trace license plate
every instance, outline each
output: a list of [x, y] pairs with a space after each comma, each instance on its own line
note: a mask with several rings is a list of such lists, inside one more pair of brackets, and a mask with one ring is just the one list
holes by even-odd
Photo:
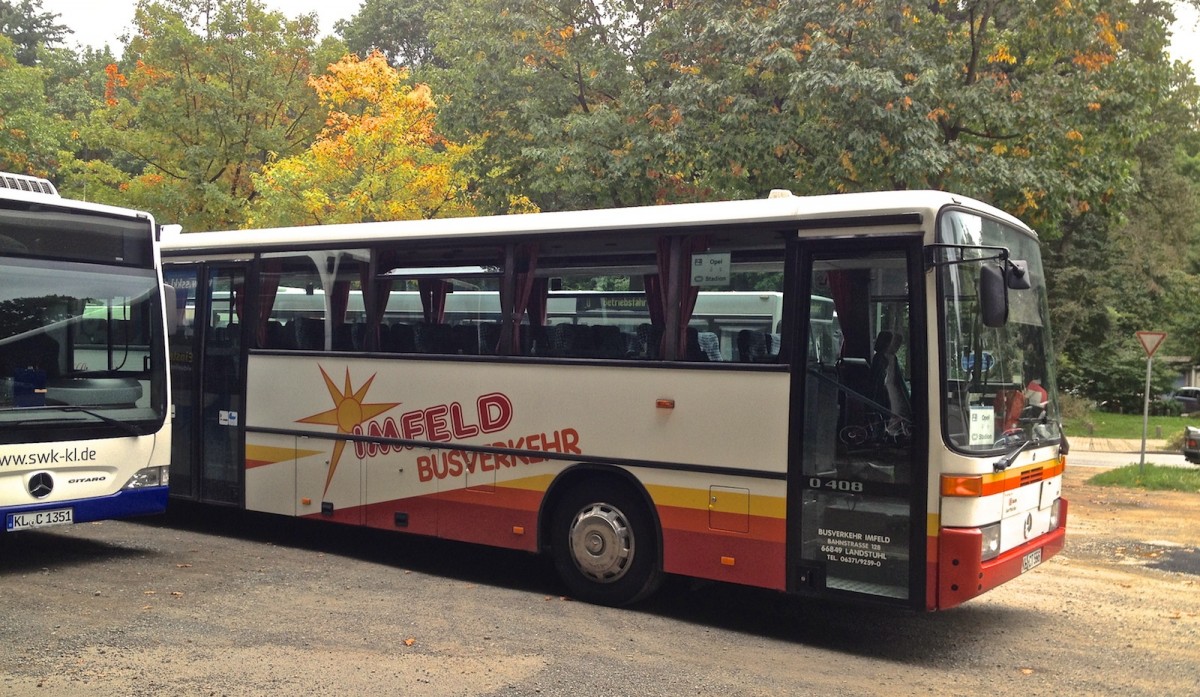
[[1022, 573], [1026, 572], [1040, 564], [1042, 560], [1042, 549], [1037, 549], [1025, 555], [1022, 560]]
[[73, 508], [65, 508], [32, 512], [11, 514], [7, 516], [6, 527], [8, 531], [13, 531], [60, 525], [68, 525], [73, 523]]

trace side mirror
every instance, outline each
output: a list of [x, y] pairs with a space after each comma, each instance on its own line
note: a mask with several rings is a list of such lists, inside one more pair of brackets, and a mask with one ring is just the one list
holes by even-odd
[[980, 267], [979, 288], [979, 297], [983, 324], [988, 327], [1001, 327], [1006, 324], [1008, 317], [1008, 307], [1007, 286], [1003, 267], [998, 265], [985, 264]]

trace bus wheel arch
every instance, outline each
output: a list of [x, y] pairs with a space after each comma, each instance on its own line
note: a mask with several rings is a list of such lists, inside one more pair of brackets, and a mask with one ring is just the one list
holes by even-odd
[[658, 588], [662, 578], [661, 531], [654, 507], [644, 487], [625, 471], [618, 468], [579, 466], [561, 474], [548, 492], [541, 516], [543, 549], [548, 548], [558, 574], [574, 597], [589, 602], [612, 606], [628, 605], [644, 598]]

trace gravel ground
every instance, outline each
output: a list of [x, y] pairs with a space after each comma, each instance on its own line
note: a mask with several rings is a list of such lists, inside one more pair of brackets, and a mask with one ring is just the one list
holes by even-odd
[[169, 518], [143, 522], [110, 522], [0, 537], [0, 695], [258, 695], [395, 693], [409, 695], [961, 695], [1200, 695], [1200, 494], [1147, 493], [1085, 486], [1086, 472], [1069, 471], [1070, 531], [1066, 552], [1019, 579], [950, 612], [925, 615], [808, 602], [762, 591], [672, 579], [657, 596], [633, 609], [617, 610], [568, 601], [546, 561], [520, 554], [389, 534], [178, 506]]

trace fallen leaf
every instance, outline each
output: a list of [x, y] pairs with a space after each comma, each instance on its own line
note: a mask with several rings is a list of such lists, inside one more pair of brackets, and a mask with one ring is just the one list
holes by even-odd
[[191, 568], [193, 564], [187, 563], [183, 563], [179, 564], [176, 564], [176, 568]]
[[185, 593], [177, 591], [172, 591], [170, 596], [177, 597], [182, 597]]
[[1034, 670], [1029, 668], [1021, 668], [1021, 673], [1025, 675], [1032, 675], [1034, 672]]
[[406, 638], [403, 643], [407, 646], [412, 646], [415, 642], [415, 638]]

